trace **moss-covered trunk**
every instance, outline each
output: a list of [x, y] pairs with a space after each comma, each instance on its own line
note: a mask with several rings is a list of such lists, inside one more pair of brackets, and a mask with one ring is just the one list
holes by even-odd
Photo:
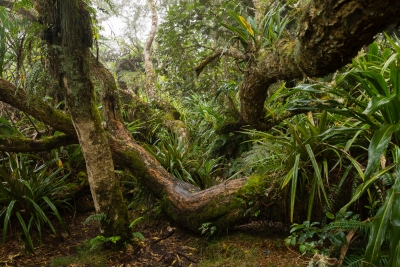
[[144, 185], [151, 190], [154, 195], [162, 201], [163, 209], [171, 218], [179, 224], [194, 231], [198, 231], [202, 224], [209, 222], [219, 230], [225, 230], [228, 226], [232, 225], [245, 218], [244, 213], [255, 203], [255, 199], [264, 194], [267, 187], [273, 186], [267, 184], [270, 179], [266, 176], [256, 176], [228, 181], [204, 190], [201, 190], [197, 187], [182, 181], [178, 180], [169, 173], [144, 149], [133, 141], [125, 140], [121, 141], [116, 138], [110, 137], [110, 142], [115, 160], [122, 166], [126, 168]]
[[273, 123], [270, 118], [265, 118], [264, 106], [269, 86], [279, 80], [291, 80], [306, 77], [320, 77], [333, 72], [351, 61], [364, 45], [370, 44], [377, 33], [384, 31], [387, 27], [400, 21], [400, 16], [397, 15], [400, 10], [400, 3], [396, 1], [384, 0], [373, 1], [369, 0], [364, 1], [352, 0], [346, 1], [328, 0], [314, 0], [303, 6], [304, 14], [300, 20], [297, 39], [285, 34], [270, 47], [253, 52], [253, 57], [243, 80], [240, 93], [241, 111], [240, 124], [249, 125], [260, 130], [268, 130]]
[[50, 48], [49, 58], [53, 68], [53, 74], [59, 81], [67, 101], [67, 105], [86, 163], [89, 183], [95, 207], [97, 213], [104, 213], [107, 217], [102, 222], [101, 233], [106, 236], [120, 236], [122, 240], [129, 240], [131, 236], [128, 228], [129, 220], [126, 203], [125, 203], [119, 186], [119, 182], [115, 177], [112, 157], [105, 130], [102, 126], [101, 119], [95, 100], [94, 87], [89, 74], [91, 53], [89, 49], [93, 40], [90, 15], [85, 7], [85, 3], [79, 0], [40, 0], [35, 3], [43, 22], [48, 28], [45, 32], [45, 40]]

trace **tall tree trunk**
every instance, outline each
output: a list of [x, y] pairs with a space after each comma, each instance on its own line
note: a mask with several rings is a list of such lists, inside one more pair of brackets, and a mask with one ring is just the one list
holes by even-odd
[[97, 213], [102, 213], [106, 215], [106, 219], [102, 221], [101, 233], [106, 236], [120, 236], [122, 240], [129, 240], [131, 236], [128, 228], [129, 220], [126, 203], [125, 203], [119, 186], [119, 182], [115, 177], [112, 157], [105, 130], [102, 126], [100, 117], [95, 100], [94, 87], [89, 75], [91, 53], [89, 49], [92, 44], [92, 32], [90, 15], [86, 9], [84, 2], [77, 0], [39, 0], [34, 3], [42, 18], [45, 25], [49, 25], [45, 37], [48, 44], [51, 48], [50, 57], [54, 76], [59, 80], [67, 101], [67, 105], [86, 163], [89, 183], [95, 207]]
[[154, 0], [147, 0], [147, 2], [151, 12], [151, 17], [152, 21], [151, 28], [149, 35], [146, 41], [146, 44], [144, 50], [145, 63], [146, 81], [146, 88], [149, 99], [154, 99], [155, 97], [156, 81], [157, 77], [153, 67], [151, 49], [153, 42], [157, 32], [158, 24], [158, 19], [157, 12]]

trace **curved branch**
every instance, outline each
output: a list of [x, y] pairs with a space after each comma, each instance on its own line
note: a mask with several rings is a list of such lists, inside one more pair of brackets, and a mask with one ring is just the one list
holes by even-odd
[[237, 200], [251, 191], [252, 197], [264, 193], [264, 188], [271, 186], [267, 184], [270, 180], [263, 177], [243, 178], [228, 181], [204, 190], [201, 190], [193, 185], [178, 180], [170, 174], [144, 149], [134, 142], [127, 140], [119, 140], [118, 138], [110, 137], [110, 143], [113, 153], [113, 155], [117, 162], [126, 168], [143, 184], [152, 191], [157, 198], [162, 200], [165, 212], [173, 219], [181, 225], [194, 231], [198, 232], [199, 227], [205, 222], [210, 222], [220, 230], [225, 229], [244, 217], [243, 212], [247, 203]]
[[48, 105], [47, 103], [40, 99], [28, 99], [28, 97], [23, 89], [18, 89], [12, 84], [7, 81], [0, 79], [0, 100], [13, 106], [20, 110], [25, 112], [38, 120], [43, 122], [49, 125], [55, 129], [64, 133], [69, 136], [76, 137], [76, 132], [71, 120], [69, 116], [58, 110]]
[[268, 88], [278, 80], [283, 80], [301, 78], [305, 76], [320, 77], [333, 72], [350, 62], [362, 47], [372, 42], [375, 35], [385, 30], [388, 26], [400, 21], [400, 16], [396, 15], [400, 12], [400, 2], [393, 3], [389, 0], [365, 1], [351, 0], [347, 1], [327, 0], [314, 0], [305, 8], [306, 11], [300, 22], [298, 39], [294, 40], [289, 37], [280, 39], [274, 44], [274, 48], [271, 52], [261, 51], [247, 69], [240, 91], [241, 118], [240, 123], [244, 125], [250, 125], [255, 128], [261, 130], [266, 128], [264, 104], [267, 97]]
[[43, 138], [39, 140], [33, 140], [25, 138], [17, 137], [4, 136], [0, 136], [0, 151], [15, 152], [36, 152], [47, 151], [64, 146], [74, 144], [78, 144], [78, 141], [76, 137], [69, 136], [64, 134], [62, 135], [52, 136]]
[[231, 48], [224, 50], [220, 48], [218, 48], [213, 54], [207, 57], [198, 64], [194, 69], [197, 75], [198, 76], [199, 76], [203, 69], [210, 63], [215, 59], [223, 55], [224, 55], [237, 59], [246, 60], [250, 59], [247, 56], [238, 50], [233, 48]]
[[296, 59], [301, 69], [309, 76], [313, 77], [322, 76], [335, 71], [351, 61], [357, 54], [364, 45], [369, 45], [377, 34], [387, 29], [389, 26], [399, 22], [400, 2], [388, 0], [366, 0], [362, 1], [354, 0], [349, 1], [325, 0], [314, 0], [300, 21], [298, 40], [298, 46], [299, 50]]

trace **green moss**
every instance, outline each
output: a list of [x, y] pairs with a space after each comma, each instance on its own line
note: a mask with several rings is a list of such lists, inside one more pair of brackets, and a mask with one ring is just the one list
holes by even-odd
[[268, 182], [265, 176], [265, 175], [258, 174], [254, 174], [248, 178], [246, 183], [245, 184], [238, 192], [236, 196], [239, 197], [239, 196], [250, 195], [261, 194], [265, 189]]

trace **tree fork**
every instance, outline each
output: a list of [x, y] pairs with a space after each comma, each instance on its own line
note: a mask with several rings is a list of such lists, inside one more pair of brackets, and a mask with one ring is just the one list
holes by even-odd
[[[263, 194], [266, 186], [266, 177], [255, 176], [248, 179], [244, 178], [228, 181], [205, 190], [201, 190], [195, 186], [177, 179], [165, 170], [150, 153], [137, 144], [121, 122], [113, 119], [110, 131], [107, 135], [108, 141], [113, 155], [114, 161], [128, 170], [159, 199], [162, 201], [165, 212], [175, 221], [182, 226], [197, 232], [202, 223], [210, 222], [220, 230], [224, 230], [225, 228], [243, 219], [243, 211], [248, 208], [245, 203], [238, 201], [238, 198], [251, 199]], [[38, 117], [41, 113], [33, 105], [18, 105], [22, 110], [39, 120], [47, 119], [46, 123], [50, 124], [55, 130], [65, 130], [66, 126], [70, 127], [67, 132], [74, 130], [71, 120], [60, 111], [57, 116], [45, 117]], [[20, 90], [19, 98], [15, 98], [12, 93], [15, 88], [12, 84], [2, 83], [7, 86], [0, 87], [0, 100], [10, 104], [26, 98], [25, 92]], [[67, 117], [66, 125], [61, 125], [56, 124], [60, 119]], [[12, 144], [0, 146], [1, 150], [7, 151]], [[53, 110], [42, 101], [41, 108]], [[77, 136], [73, 137], [77, 144]], [[24, 140], [28, 143], [32, 143], [33, 141]], [[11, 99], [3, 96], [10, 95]]]
[[131, 238], [133, 234], [129, 230], [129, 218], [126, 204], [123, 198], [118, 181], [115, 176], [112, 157], [105, 130], [102, 126], [100, 117], [95, 100], [94, 87], [89, 76], [91, 53], [89, 49], [93, 42], [90, 13], [86, 10], [86, 4], [80, 0], [38, 0], [33, 3], [40, 14], [43, 25], [50, 25], [43, 37], [50, 48], [49, 56], [52, 67], [53, 75], [60, 83], [65, 95], [69, 112], [85, 159], [89, 183], [95, 207], [97, 213], [102, 213], [106, 214], [107, 219], [102, 221], [101, 231], [104, 236], [120, 236], [123, 243]]

